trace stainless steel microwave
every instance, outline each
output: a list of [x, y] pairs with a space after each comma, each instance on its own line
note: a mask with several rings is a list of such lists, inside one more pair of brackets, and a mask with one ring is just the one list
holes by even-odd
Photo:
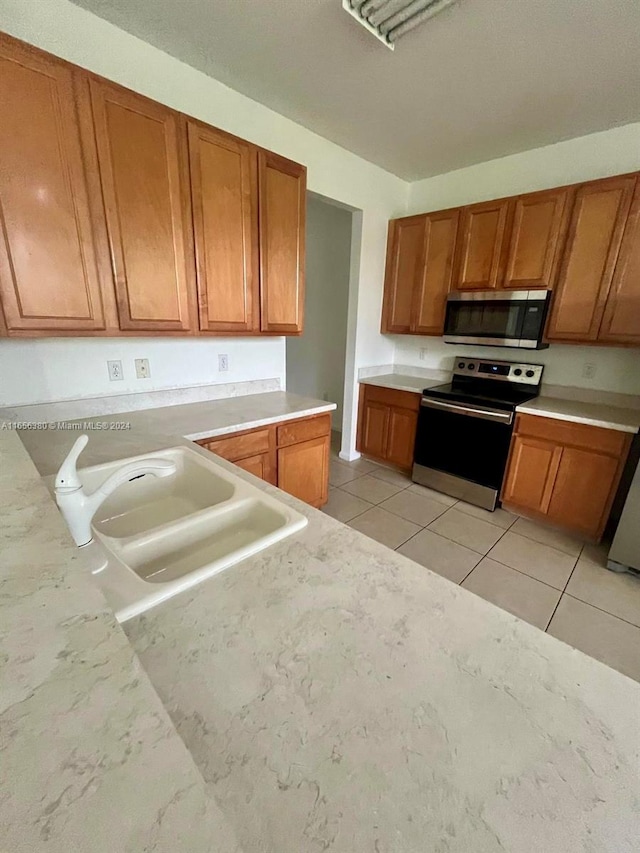
[[468, 344], [535, 349], [542, 349], [548, 346], [542, 340], [551, 295], [549, 291], [534, 290], [509, 292], [501, 291], [457, 292], [448, 295], [444, 331], [445, 343]]

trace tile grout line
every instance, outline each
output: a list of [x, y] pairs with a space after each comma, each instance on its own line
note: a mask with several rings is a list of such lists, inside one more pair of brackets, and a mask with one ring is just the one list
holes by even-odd
[[557, 602], [543, 631], [546, 633], [564, 596], [569, 583], [574, 573], [580, 558], [584, 550], [585, 545], [583, 544], [578, 555], [575, 560], [573, 567], [561, 592]]

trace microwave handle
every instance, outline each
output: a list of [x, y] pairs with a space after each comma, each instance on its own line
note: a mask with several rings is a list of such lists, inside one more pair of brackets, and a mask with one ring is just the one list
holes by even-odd
[[509, 425], [513, 422], [513, 412], [506, 412], [498, 410], [486, 409], [469, 405], [463, 405], [445, 402], [431, 398], [422, 397], [421, 406], [425, 408], [431, 408], [469, 416]]

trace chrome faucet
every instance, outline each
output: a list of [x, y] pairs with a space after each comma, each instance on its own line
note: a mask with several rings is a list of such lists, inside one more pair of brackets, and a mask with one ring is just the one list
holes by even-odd
[[93, 492], [89, 494], [85, 492], [77, 472], [77, 460], [90, 439], [84, 433], [76, 441], [59, 469], [55, 482], [56, 502], [69, 528], [74, 540], [79, 547], [89, 544], [92, 540], [91, 521], [100, 506], [119, 486], [132, 479], [147, 474], [157, 477], [165, 477], [173, 475], [177, 469], [176, 463], [162, 458], [147, 457], [124, 465], [110, 476]]

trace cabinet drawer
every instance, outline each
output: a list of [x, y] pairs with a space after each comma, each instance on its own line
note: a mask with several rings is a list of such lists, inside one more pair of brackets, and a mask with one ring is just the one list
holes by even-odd
[[270, 433], [269, 429], [264, 429], [209, 441], [198, 442], [208, 450], [232, 462], [269, 452], [270, 446]]
[[295, 444], [304, 441], [325, 436], [330, 433], [331, 423], [331, 419], [330, 415], [324, 415], [322, 416], [283, 424], [277, 427], [277, 442], [278, 446], [283, 446]]
[[367, 402], [375, 402], [384, 404], [398, 408], [405, 408], [414, 411], [419, 411], [421, 395], [422, 394], [364, 384], [364, 390]]
[[564, 446], [582, 447], [614, 456], [621, 456], [626, 452], [629, 442], [629, 434], [620, 431], [532, 415], [518, 414], [516, 421], [515, 433], [548, 440]]

